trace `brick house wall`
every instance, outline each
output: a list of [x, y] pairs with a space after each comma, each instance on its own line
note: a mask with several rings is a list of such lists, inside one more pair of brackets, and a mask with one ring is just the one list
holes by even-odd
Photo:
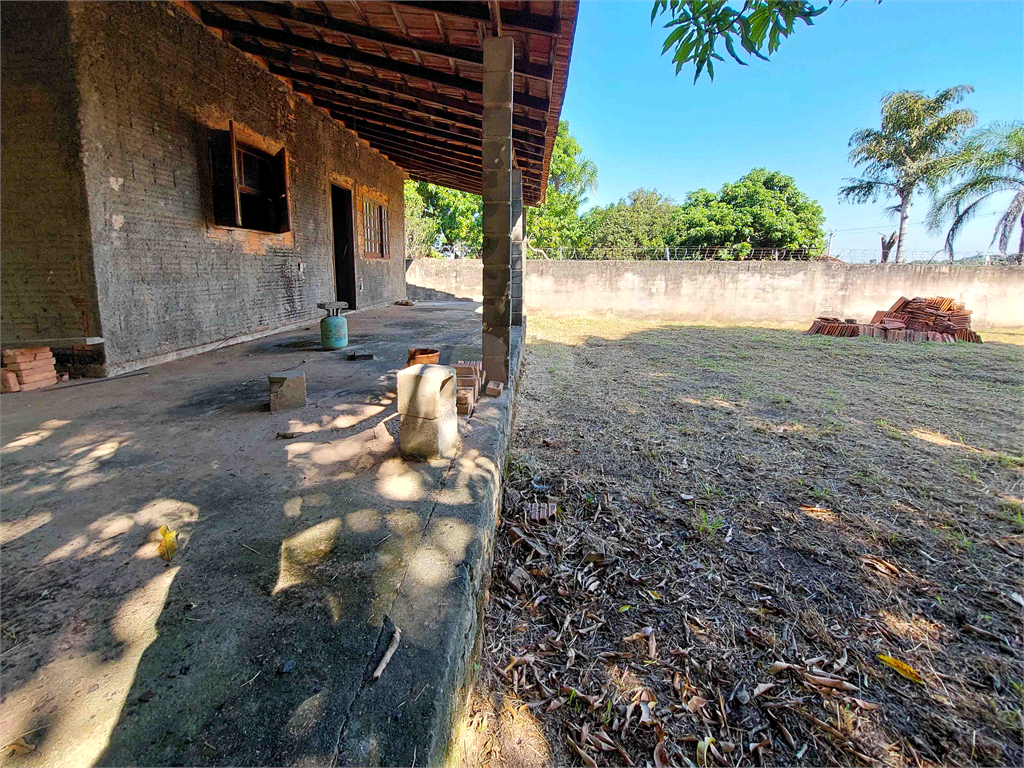
[[[82, 171], [87, 202], [87, 226], [108, 372], [129, 369], [202, 350], [204, 346], [319, 321], [316, 302], [336, 299], [330, 188], [333, 182], [353, 190], [355, 234], [362, 233], [362, 198], [365, 194], [389, 206], [390, 259], [366, 258], [360, 241], [356, 258], [357, 301], [360, 308], [405, 297], [403, 171], [245, 55], [209, 31], [181, 7], [167, 2], [61, 3], [69, 22], [77, 86]], [[213, 225], [208, 130], [226, 130], [232, 121], [239, 140], [271, 153], [287, 148], [291, 231], [280, 235]], [[29, 182], [4, 176], [6, 194]], [[4, 278], [23, 265], [9, 261], [4, 250]], [[9, 33], [5, 10], [4, 39]]]
[[0, 6], [0, 157], [0, 272], [0, 337], [12, 340], [99, 335], [100, 327], [78, 124], [78, 94], [75, 83], [68, 8], [64, 4], [4, 3]]

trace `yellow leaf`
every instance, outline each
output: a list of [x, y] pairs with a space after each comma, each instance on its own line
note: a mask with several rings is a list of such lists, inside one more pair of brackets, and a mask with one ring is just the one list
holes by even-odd
[[697, 763], [701, 768], [705, 768], [707, 765], [707, 752], [710, 745], [717, 740], [713, 737], [709, 735], [699, 741], [697, 747]]
[[160, 540], [157, 551], [159, 556], [166, 561], [170, 562], [176, 553], [177, 547], [177, 532], [169, 529], [166, 525], [162, 525], [159, 530]]
[[3, 747], [3, 755], [16, 756], [27, 754], [35, 750], [36, 746], [25, 741], [24, 736], [19, 738]]
[[902, 676], [918, 684], [924, 684], [924, 681], [918, 672], [908, 665], [901, 661], [890, 656], [879, 654], [878, 658], [881, 662], [892, 668]]

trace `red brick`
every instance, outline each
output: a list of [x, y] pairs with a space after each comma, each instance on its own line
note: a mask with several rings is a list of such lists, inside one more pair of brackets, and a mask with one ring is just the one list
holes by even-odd
[[53, 368], [55, 364], [55, 358], [51, 355], [27, 361], [8, 362], [8, 368], [13, 371], [31, 371], [49, 368]]
[[22, 372], [16, 372], [19, 382], [24, 389], [25, 385], [37, 381], [51, 379], [56, 380], [56, 372], [51, 365], [49, 368]]
[[49, 378], [21, 384], [21, 391], [27, 391], [52, 385], [57, 382], [57, 378], [55, 374]]
[[8, 370], [2, 370], [0, 373], [0, 392], [5, 393], [12, 393], [20, 391], [21, 388], [16, 375], [15, 372]]

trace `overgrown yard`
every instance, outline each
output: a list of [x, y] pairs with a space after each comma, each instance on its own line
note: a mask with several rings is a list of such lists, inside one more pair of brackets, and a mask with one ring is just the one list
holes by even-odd
[[[463, 740], [467, 762], [485, 765], [932, 765], [1018, 765], [1022, 764], [1022, 593], [1024, 442], [1021, 429], [1022, 347], [1001, 344], [891, 344], [868, 338], [840, 339], [775, 330], [684, 327], [616, 320], [572, 320], [530, 317], [526, 362], [493, 572], [481, 669]], [[539, 523], [528, 504], [556, 503], [558, 516]], [[909, 665], [903, 675], [879, 656]]]

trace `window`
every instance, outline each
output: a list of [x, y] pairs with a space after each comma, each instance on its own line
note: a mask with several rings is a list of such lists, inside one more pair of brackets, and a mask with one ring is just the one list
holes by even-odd
[[287, 182], [287, 152], [283, 148], [274, 156], [259, 149], [237, 142], [232, 122], [228, 131], [210, 131], [210, 149], [214, 220], [217, 225], [277, 233], [291, 231]]
[[389, 231], [388, 208], [365, 198], [363, 204], [364, 252], [367, 257], [384, 258], [389, 258]]

